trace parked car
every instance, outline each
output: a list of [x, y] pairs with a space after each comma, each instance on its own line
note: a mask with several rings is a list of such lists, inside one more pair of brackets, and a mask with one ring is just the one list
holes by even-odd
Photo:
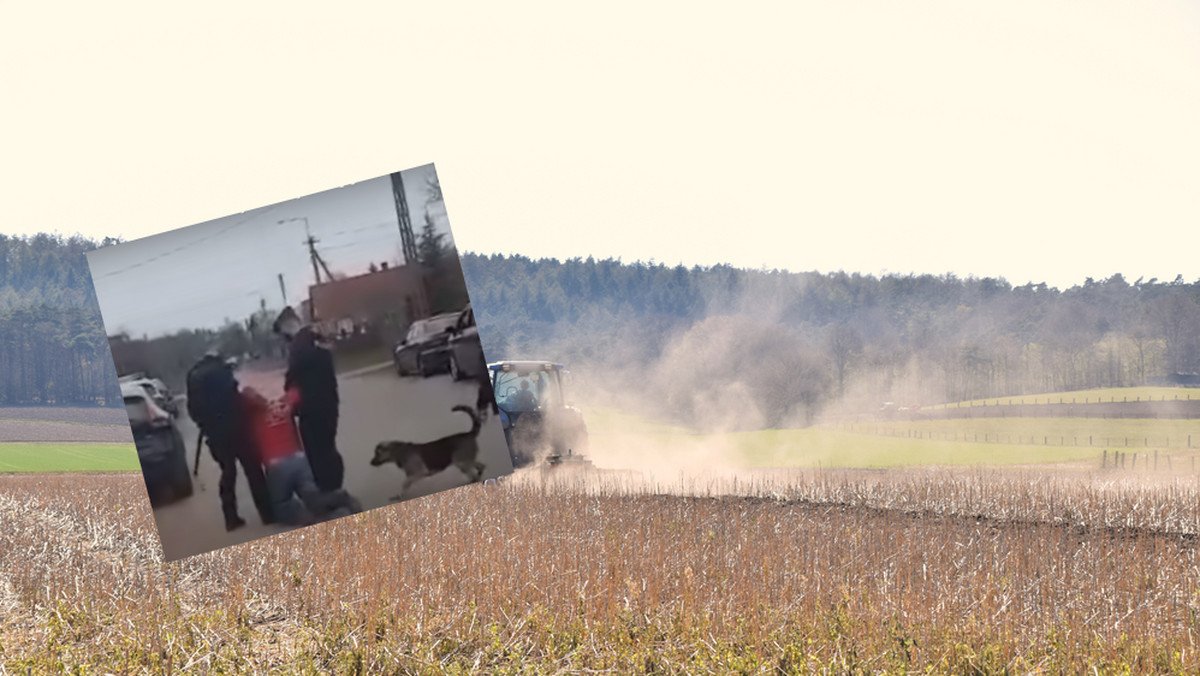
[[459, 317], [448, 342], [449, 354], [449, 369], [454, 380], [477, 379], [485, 375], [488, 371], [472, 308], [469, 303]]
[[469, 303], [460, 312], [456, 313], [454, 323], [446, 330], [447, 340], [433, 344], [420, 354], [420, 360], [425, 367], [426, 375], [449, 373], [456, 381], [473, 377], [481, 379], [486, 379], [486, 366], [478, 336], [472, 308]]
[[152, 504], [162, 503], [166, 498], [182, 499], [193, 494], [193, 485], [188, 465], [186, 447], [171, 415], [161, 407], [142, 385], [135, 382], [122, 383], [121, 388], [144, 479]]
[[414, 321], [405, 337], [393, 346], [393, 358], [398, 375], [405, 376], [419, 374], [423, 376], [432, 375], [434, 365], [422, 362], [423, 353], [444, 345], [449, 337], [446, 331], [454, 325], [458, 318], [458, 313], [448, 313]]
[[163, 409], [173, 417], [177, 417], [179, 412], [174, 396], [163, 382], [156, 378], [151, 378], [139, 373], [121, 377], [119, 381], [123, 388], [126, 384], [140, 387]]

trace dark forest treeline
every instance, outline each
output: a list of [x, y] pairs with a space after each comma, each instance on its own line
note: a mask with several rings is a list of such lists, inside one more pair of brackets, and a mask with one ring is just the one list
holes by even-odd
[[[587, 259], [557, 260], [467, 253], [462, 263], [488, 358], [551, 358], [608, 369], [635, 368], [657, 400], [702, 398], [706, 382], [743, 389], [769, 424], [778, 424], [799, 409], [808, 414], [838, 402], [877, 407], [882, 400], [927, 403], [983, 397], [1164, 382], [1174, 374], [1200, 372], [1200, 281], [1127, 280], [1119, 274], [1062, 290], [1042, 284], [1012, 285], [1003, 279], [928, 275], [889, 275], [741, 270], [728, 266], [692, 267]], [[703, 406], [693, 401], [686, 404], [695, 416]]]
[[117, 241], [107, 239], [100, 243], [79, 236], [67, 237], [42, 233], [26, 237], [0, 235], [0, 405], [120, 405], [119, 389], [109, 353], [105, 331], [85, 255], [88, 251]]
[[[1012, 285], [1003, 279], [924, 275], [888, 275], [740, 270], [728, 266], [692, 267], [586, 259], [560, 261], [465, 253], [461, 262], [488, 358], [547, 358], [638, 373], [640, 390], [697, 412], [725, 406], [696, 394], [713, 385], [756, 401], [765, 420], [776, 423], [802, 408], [807, 414], [838, 401], [935, 401], [1160, 382], [1174, 374], [1200, 372], [1200, 281], [1127, 280], [1119, 275], [1061, 290], [1041, 284]], [[85, 256], [86, 252], [117, 241], [42, 234], [25, 237], [0, 236], [0, 405], [117, 403], [119, 390]]]

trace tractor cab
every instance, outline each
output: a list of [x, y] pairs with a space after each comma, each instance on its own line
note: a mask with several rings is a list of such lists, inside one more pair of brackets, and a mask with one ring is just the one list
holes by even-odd
[[563, 389], [560, 374], [552, 363], [537, 367], [509, 365], [508, 369], [502, 368], [496, 371], [493, 386], [498, 407], [510, 416], [516, 418], [522, 413], [552, 408], [563, 403], [562, 393]]
[[581, 413], [566, 401], [564, 386], [569, 374], [562, 364], [540, 361], [507, 361], [489, 364], [492, 387], [514, 468], [532, 464], [540, 457], [544, 457], [549, 465], [554, 466], [566, 460], [582, 460], [581, 454], [586, 443], [586, 430]]

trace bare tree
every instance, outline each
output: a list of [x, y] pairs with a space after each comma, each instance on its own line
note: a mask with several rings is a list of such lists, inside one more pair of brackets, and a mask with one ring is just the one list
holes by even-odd
[[443, 195], [439, 180], [436, 173], [426, 178], [426, 187], [427, 193], [426, 204], [443, 201]]
[[1191, 372], [1200, 366], [1200, 306], [1181, 291], [1173, 291], [1155, 300], [1150, 307], [1150, 313], [1166, 345], [1167, 368], [1170, 372], [1179, 373]]
[[832, 359], [836, 373], [839, 399], [843, 398], [845, 393], [845, 382], [846, 374], [851, 362], [862, 352], [863, 346], [862, 338], [856, 329], [847, 323], [839, 323], [831, 326], [828, 332], [827, 341], [827, 349]]

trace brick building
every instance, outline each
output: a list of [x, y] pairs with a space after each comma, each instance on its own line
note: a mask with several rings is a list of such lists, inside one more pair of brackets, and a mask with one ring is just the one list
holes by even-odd
[[389, 266], [385, 263], [376, 271], [310, 286], [308, 305], [305, 309], [322, 332], [330, 336], [344, 336], [385, 326], [404, 328], [415, 319], [429, 316], [430, 311], [420, 270], [411, 266]]

